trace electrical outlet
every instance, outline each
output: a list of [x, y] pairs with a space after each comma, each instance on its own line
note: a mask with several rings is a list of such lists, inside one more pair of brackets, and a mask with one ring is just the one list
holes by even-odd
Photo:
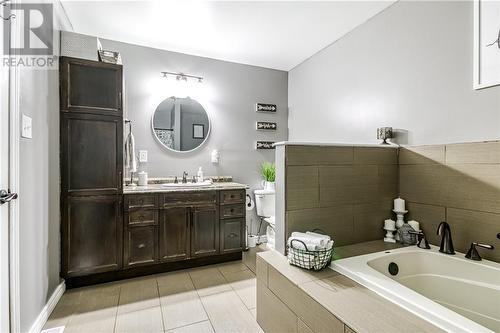
[[144, 163], [148, 161], [148, 153], [147, 155], [148, 151], [146, 150], [139, 150], [139, 162]]
[[32, 118], [23, 114], [22, 117], [22, 126], [21, 137], [31, 139], [32, 137]]

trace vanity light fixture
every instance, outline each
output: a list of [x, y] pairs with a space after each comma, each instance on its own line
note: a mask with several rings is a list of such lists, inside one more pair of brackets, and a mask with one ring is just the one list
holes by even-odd
[[177, 81], [183, 81], [187, 82], [189, 78], [190, 79], [195, 80], [199, 83], [202, 83], [203, 81], [203, 77], [192, 75], [180, 73], [170, 72], [164, 71], [160, 73], [162, 73], [164, 78], [167, 78], [169, 75], [174, 76], [175, 76]]

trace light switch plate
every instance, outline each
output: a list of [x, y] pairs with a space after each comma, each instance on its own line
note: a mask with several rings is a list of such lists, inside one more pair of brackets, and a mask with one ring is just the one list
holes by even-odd
[[21, 137], [31, 139], [32, 137], [32, 118], [23, 114], [22, 117], [22, 126]]
[[139, 150], [139, 162], [144, 163], [148, 161], [148, 153], [147, 155], [148, 151], [146, 150]]

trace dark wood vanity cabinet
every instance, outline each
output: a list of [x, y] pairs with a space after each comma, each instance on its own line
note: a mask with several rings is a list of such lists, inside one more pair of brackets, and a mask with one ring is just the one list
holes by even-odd
[[90, 113], [107, 115], [122, 116], [122, 66], [118, 65], [88, 60], [68, 57], [61, 57], [60, 66], [60, 109], [70, 112]]
[[[61, 57], [60, 64], [60, 156], [61, 178], [61, 277], [70, 278], [105, 272], [113, 272], [123, 269], [123, 199], [122, 190], [123, 168], [123, 142], [122, 93], [122, 66], [66, 57]], [[145, 236], [134, 234], [134, 241]]]
[[159, 245], [160, 259], [162, 261], [174, 261], [186, 259], [190, 257], [190, 245], [191, 241], [190, 224], [190, 207], [169, 207], [160, 211]]

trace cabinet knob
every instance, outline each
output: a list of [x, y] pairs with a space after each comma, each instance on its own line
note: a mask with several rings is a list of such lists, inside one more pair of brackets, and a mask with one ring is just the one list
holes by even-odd
[[230, 233], [228, 236], [228, 238], [233, 238], [239, 236], [237, 234], [233, 232], [234, 233]]
[[142, 243], [138, 245], [138, 248], [141, 249], [146, 247], [147, 246], [143, 243]]

